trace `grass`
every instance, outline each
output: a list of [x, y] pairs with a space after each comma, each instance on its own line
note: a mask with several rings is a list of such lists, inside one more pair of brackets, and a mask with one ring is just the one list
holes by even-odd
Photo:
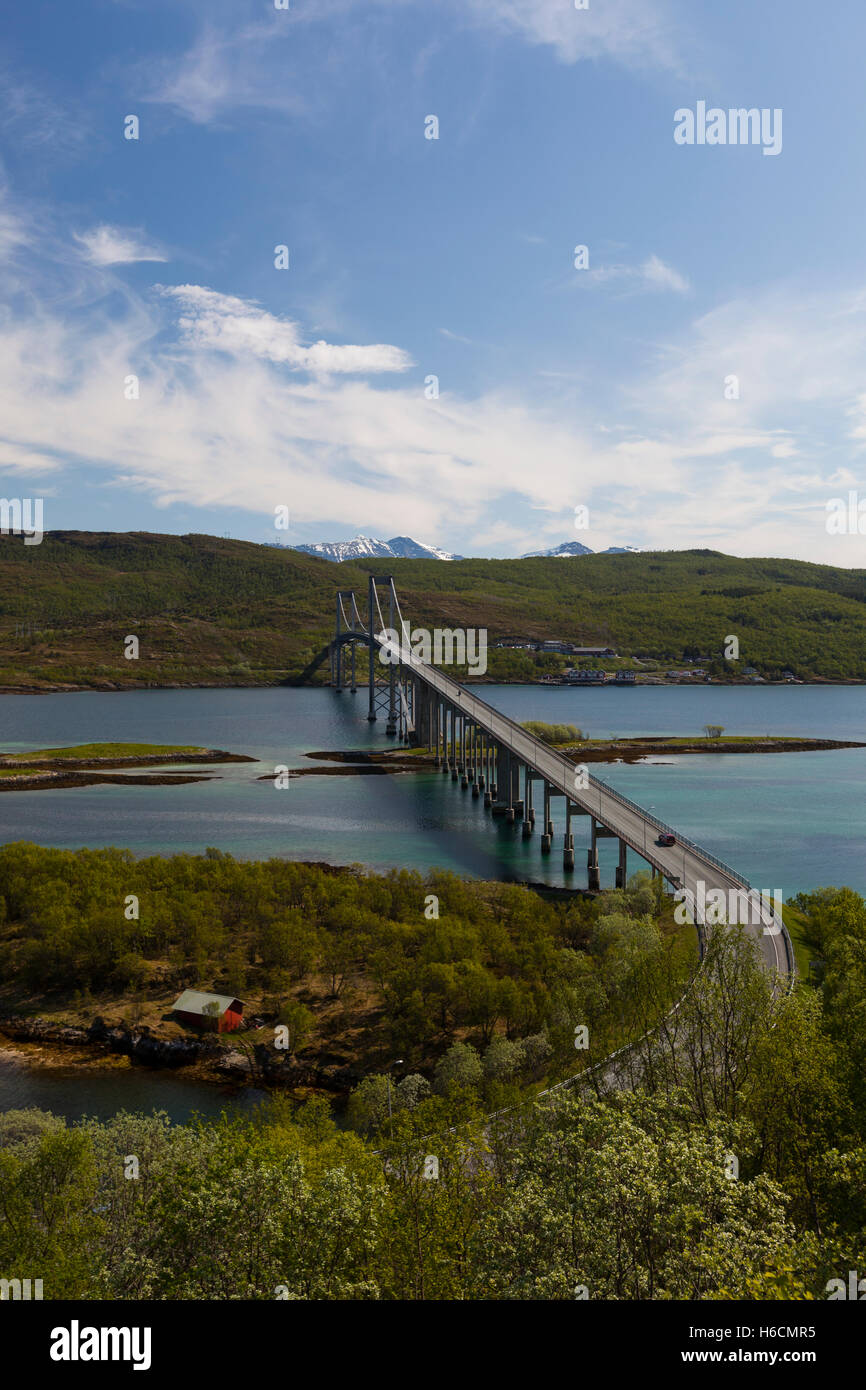
[[782, 904], [782, 917], [792, 942], [798, 973], [803, 980], [808, 981], [810, 977], [810, 963], [816, 954], [807, 937], [806, 932], [807, 919], [804, 914], [789, 904]]
[[91, 743], [79, 745], [0, 755], [5, 760], [30, 764], [35, 762], [108, 758], [119, 758], [157, 756], [176, 754], [196, 755], [208, 751], [201, 746], [181, 745], [158, 745], [139, 743]]

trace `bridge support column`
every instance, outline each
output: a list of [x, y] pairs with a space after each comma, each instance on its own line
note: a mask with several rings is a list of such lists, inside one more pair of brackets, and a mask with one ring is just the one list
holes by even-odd
[[591, 816], [591, 846], [588, 852], [587, 862], [588, 866], [588, 886], [591, 891], [600, 891], [600, 879], [595, 818]]
[[514, 757], [511, 763], [512, 780], [511, 793], [512, 803], [517, 817], [522, 817], [524, 813], [524, 803], [523, 799], [520, 795], [520, 771], [521, 763]]
[[544, 835], [549, 838], [551, 843], [553, 838], [553, 824], [551, 816], [551, 791], [549, 782], [544, 781]]
[[350, 692], [353, 694], [357, 693], [356, 672], [356, 643], [353, 641], [350, 645], [351, 667], [351, 677]]
[[532, 779], [531, 770], [527, 764], [524, 768], [524, 823], [522, 829], [523, 838], [528, 838], [532, 835], [534, 827], [534, 811], [532, 807]]
[[369, 637], [368, 656], [368, 721], [375, 722], [377, 717], [375, 707], [375, 663], [377, 655], [376, 644], [372, 637], [376, 629], [374, 617], [375, 581], [373, 574], [368, 576], [368, 621], [367, 625]]
[[627, 843], [621, 839], [619, 841], [619, 862], [616, 871], [615, 886], [621, 889], [625, 888], [627, 883]]
[[564, 841], [563, 860], [563, 868], [568, 871], [573, 871], [574, 867], [574, 852], [573, 835], [571, 829], [571, 814], [572, 808], [570, 800], [566, 796], [566, 821]]
[[[398, 666], [394, 660], [394, 654], [392, 651], [389, 663], [389, 694], [388, 717], [386, 728], [386, 735], [396, 735], [398, 718], [397, 697], [397, 688]], [[395, 594], [393, 580], [389, 586], [389, 628], [393, 633], [395, 626]]]
[[552, 836], [546, 833], [544, 833], [541, 838], [541, 850], [542, 854], [549, 854], [551, 850]]

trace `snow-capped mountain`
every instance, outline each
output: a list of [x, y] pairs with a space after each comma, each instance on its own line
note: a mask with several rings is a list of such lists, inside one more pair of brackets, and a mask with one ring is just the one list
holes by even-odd
[[446, 552], [435, 546], [428, 546], [404, 536], [395, 537], [388, 541], [384, 541], [360, 535], [351, 540], [327, 543], [302, 544], [290, 548], [338, 563], [359, 558], [409, 558], [436, 559], [444, 561], [458, 560], [462, 557]]
[[[588, 547], [578, 542], [564, 542], [557, 547], [547, 550], [527, 553], [520, 558], [536, 558], [543, 557], [570, 558], [595, 553]], [[641, 553], [639, 547], [629, 546], [613, 546], [597, 553], [604, 554], [633, 554]]]
[[594, 553], [590, 548], [576, 541], [563, 543], [552, 549], [527, 553], [520, 558], [559, 557], [566, 558]]

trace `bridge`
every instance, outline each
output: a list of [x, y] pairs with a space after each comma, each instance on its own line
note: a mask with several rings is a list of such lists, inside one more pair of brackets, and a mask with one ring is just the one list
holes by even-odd
[[[529, 839], [540, 828], [540, 853], [552, 853], [555, 835], [552, 805], [555, 798], [564, 798], [563, 870], [575, 871], [573, 822], [580, 817], [589, 818], [588, 889], [600, 889], [598, 842], [605, 837], [619, 841], [615, 886], [626, 887], [629, 850], [647, 863], [655, 876], [692, 895], [686, 900], [699, 905], [720, 889], [726, 902], [747, 910], [736, 918], [757, 941], [764, 968], [792, 979], [796, 970], [792, 945], [785, 925], [773, 905], [751, 889], [747, 880], [712, 854], [541, 741], [413, 650], [409, 629], [402, 617], [393, 577], [369, 575], [366, 623], [362, 618], [354, 591], [344, 590], [337, 594], [334, 639], [315, 662], [330, 656], [332, 685], [357, 692], [356, 648], [366, 649], [369, 721], [385, 716], [387, 732], [434, 754], [436, 767], [482, 801], [492, 816], [521, 827], [522, 837]], [[703, 915], [698, 907], [694, 920], [702, 942]], [[659, 837], [674, 835], [674, 844], [659, 844]], [[380, 586], [384, 587], [387, 622], [383, 613]]]

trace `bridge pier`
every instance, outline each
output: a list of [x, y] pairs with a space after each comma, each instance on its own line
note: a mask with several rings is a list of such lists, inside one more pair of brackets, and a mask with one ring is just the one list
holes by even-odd
[[596, 821], [594, 815], [591, 819], [591, 846], [588, 852], [587, 862], [588, 868], [588, 886], [591, 891], [600, 891], [600, 874], [598, 860]]
[[621, 839], [619, 841], [619, 862], [616, 871], [615, 886], [621, 889], [625, 888], [627, 884], [627, 843]]
[[572, 803], [568, 797], [566, 797], [566, 819], [564, 839], [563, 858], [563, 866], [564, 870], [569, 872], [573, 871], [575, 863], [574, 856], [574, 844], [571, 826]]
[[551, 803], [551, 790], [550, 785], [545, 779], [544, 784], [544, 804], [543, 808], [544, 830], [544, 835], [549, 838], [552, 844], [553, 834], [554, 834], [550, 803]]
[[552, 836], [546, 833], [541, 836], [541, 850], [542, 854], [548, 854], [551, 852]]

